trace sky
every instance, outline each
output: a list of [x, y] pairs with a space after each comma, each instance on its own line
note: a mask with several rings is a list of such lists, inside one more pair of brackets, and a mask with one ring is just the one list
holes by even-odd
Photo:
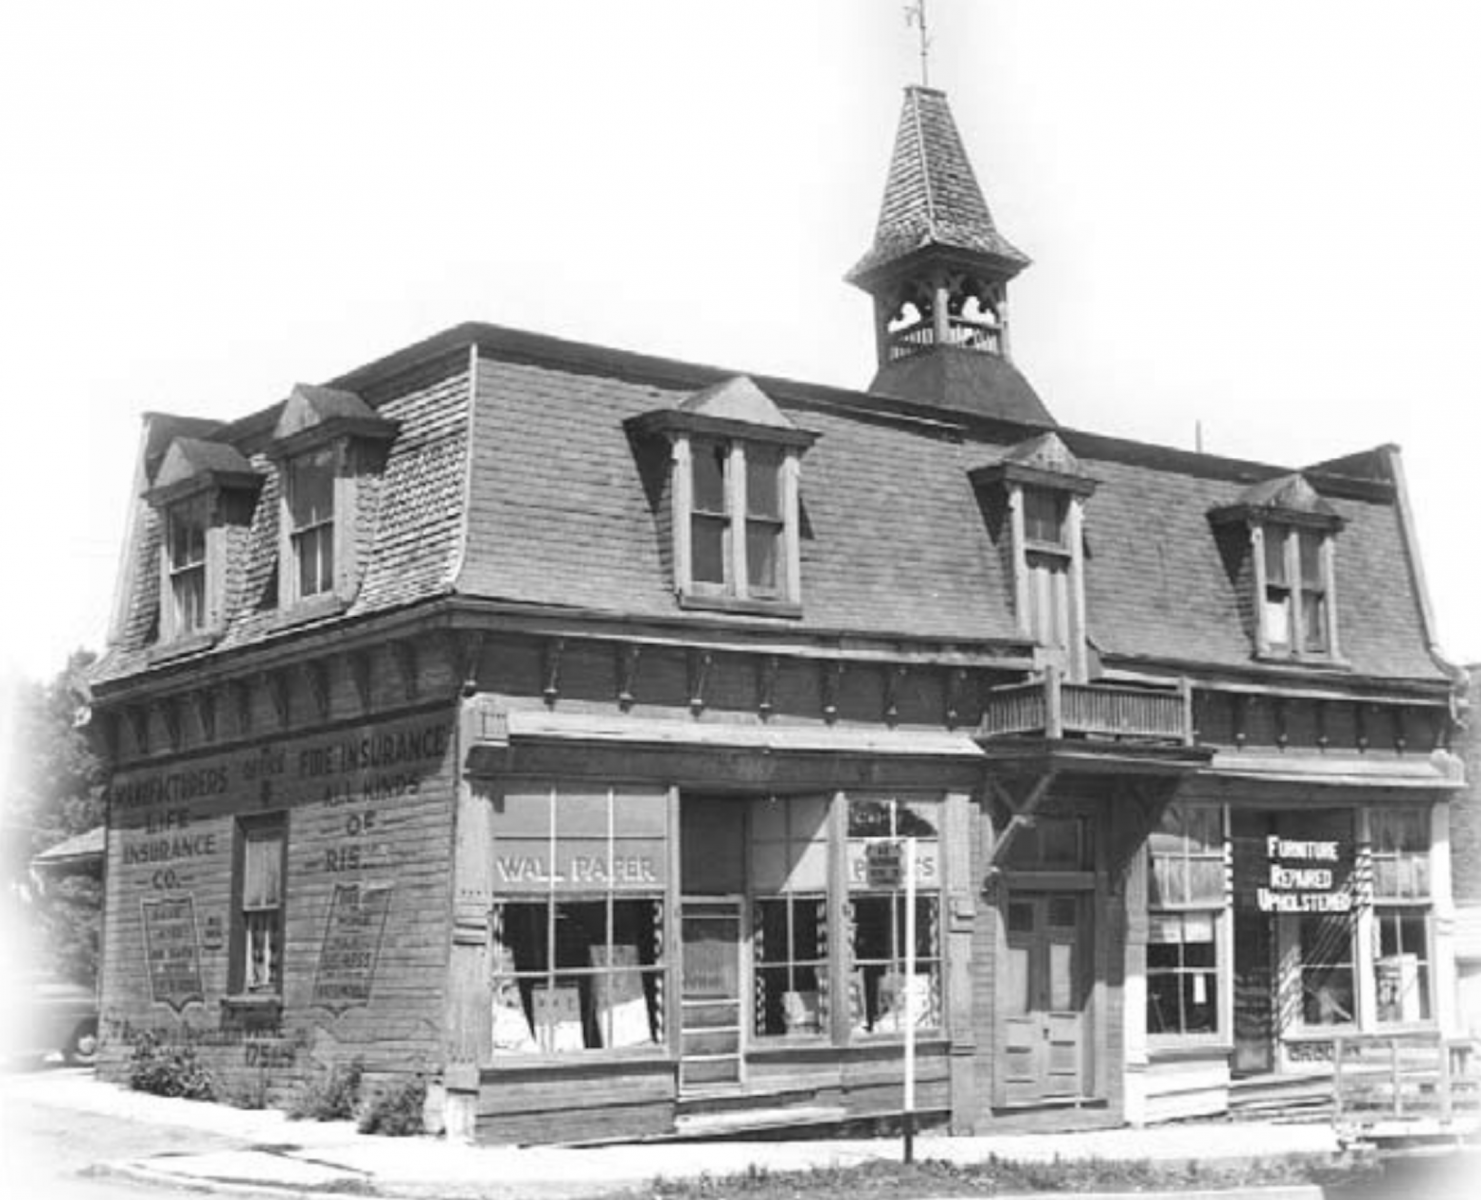
[[[51, 0], [0, 7], [0, 356], [8, 464], [0, 479], [6, 572], [0, 674], [49, 677], [75, 647], [103, 644], [143, 412], [234, 418], [464, 320], [481, 320], [744, 371], [862, 387], [873, 373], [869, 302], [840, 279], [871, 241], [904, 85], [919, 79], [918, 43], [898, 0], [582, 0], [199, 2]], [[1208, 451], [1295, 467], [1392, 441], [1401, 446], [1442, 647], [1452, 659], [1481, 662], [1481, 538], [1476, 534], [1477, 374], [1471, 360], [1481, 322], [1481, 5], [1465, 0], [929, 0], [932, 85], [944, 87], [1000, 229], [1036, 261], [1011, 287], [1015, 358], [1061, 424], [1192, 449], [1198, 424]]]

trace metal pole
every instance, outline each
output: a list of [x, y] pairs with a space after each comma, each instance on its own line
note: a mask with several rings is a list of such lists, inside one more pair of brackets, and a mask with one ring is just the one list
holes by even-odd
[[917, 1019], [916, 1008], [917, 990], [915, 985], [916, 963], [916, 837], [910, 835], [904, 839], [904, 861], [906, 909], [905, 922], [904, 1003], [905, 1036], [904, 1047], [904, 1097], [902, 1126], [904, 1163], [913, 1163], [915, 1105], [915, 1040]]

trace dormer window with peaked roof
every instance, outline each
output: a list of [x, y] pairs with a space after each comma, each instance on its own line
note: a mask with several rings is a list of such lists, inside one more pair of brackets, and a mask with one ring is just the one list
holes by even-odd
[[356, 523], [362, 513], [365, 490], [384, 465], [386, 447], [396, 432], [396, 423], [382, 418], [354, 392], [298, 384], [287, 399], [274, 432], [270, 453], [278, 461], [280, 486], [279, 605], [286, 613], [349, 602], [359, 581]]
[[1236, 503], [1215, 510], [1210, 515], [1217, 528], [1234, 531], [1238, 553], [1233, 556], [1236, 579], [1250, 591], [1253, 639], [1257, 656], [1328, 661], [1338, 658], [1335, 575], [1335, 536], [1343, 522], [1328, 502], [1299, 474], [1266, 481], [1247, 490]]
[[799, 481], [801, 456], [815, 436], [797, 428], [751, 380], [738, 376], [690, 397], [676, 408], [655, 410], [635, 420], [639, 432], [666, 436], [670, 445], [669, 513], [673, 586], [682, 606], [783, 615], [799, 615], [801, 602]]
[[159, 645], [172, 652], [189, 648], [218, 634], [225, 622], [227, 577], [235, 539], [245, 537], [262, 479], [243, 455], [231, 446], [199, 438], [177, 437], [169, 443], [144, 499], [158, 512], [161, 523]]
[[1011, 563], [1016, 617], [1020, 635], [1037, 643], [1047, 658], [1079, 680], [1088, 676], [1084, 574], [1083, 533], [1083, 503], [1093, 492], [1097, 483], [1082, 471], [1075, 457], [1055, 433], [1046, 433], [1010, 449], [998, 461], [971, 472], [973, 484], [997, 490], [1006, 513], [1004, 546]]

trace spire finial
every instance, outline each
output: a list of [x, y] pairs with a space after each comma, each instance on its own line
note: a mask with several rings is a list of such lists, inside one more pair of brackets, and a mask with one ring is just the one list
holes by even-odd
[[905, 8], [906, 26], [913, 26], [919, 29], [921, 70], [921, 85], [929, 88], [929, 54], [931, 43], [928, 29], [926, 0], [916, 0]]

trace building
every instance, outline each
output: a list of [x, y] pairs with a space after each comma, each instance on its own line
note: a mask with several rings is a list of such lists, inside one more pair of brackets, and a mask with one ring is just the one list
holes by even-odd
[[1144, 1121], [1224, 1110], [1234, 1077], [1324, 1070], [1339, 1036], [1399, 1029], [1442, 1035], [1457, 1026], [1448, 813], [1464, 774], [1450, 747], [1457, 675], [1435, 652], [1397, 449], [1389, 446], [1292, 471], [1061, 428], [1012, 359], [1007, 290], [1028, 261], [994, 226], [942, 92], [908, 87], [876, 238], [849, 278], [873, 298], [879, 371], [864, 392], [738, 374], [478, 324], [457, 327], [229, 424], [160, 415], [147, 418], [110, 645], [94, 677], [95, 727], [111, 764], [102, 1072], [117, 1077], [141, 1034], [192, 1046], [223, 1082], [284, 1097], [321, 1066], [359, 1056], [373, 1079], [421, 1072], [454, 1133], [494, 1141], [643, 1135], [711, 1122], [795, 1123], [899, 1112], [907, 1030], [913, 1033], [918, 1106], [961, 1132], [1073, 1106], [1104, 1120]]

